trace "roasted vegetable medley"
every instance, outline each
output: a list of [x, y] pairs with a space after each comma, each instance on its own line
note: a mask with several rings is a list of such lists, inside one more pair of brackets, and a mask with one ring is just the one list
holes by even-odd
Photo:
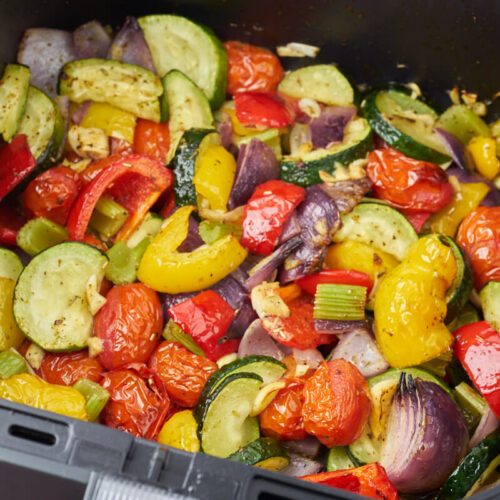
[[[416, 494], [447, 500], [462, 498], [499, 481], [500, 444], [500, 123], [487, 118], [488, 106], [465, 89], [450, 89], [448, 108], [437, 109], [412, 81], [361, 90], [332, 63], [314, 59], [319, 49], [296, 42], [271, 50], [238, 41], [220, 41], [210, 29], [176, 15], [150, 15], [137, 19], [129, 17], [118, 31], [93, 20], [71, 32], [44, 28], [28, 29], [19, 46], [16, 62], [4, 66], [0, 92], [0, 397], [103, 425], [188, 451], [205, 453], [382, 500]], [[301, 68], [284, 72], [290, 57], [301, 56]]]

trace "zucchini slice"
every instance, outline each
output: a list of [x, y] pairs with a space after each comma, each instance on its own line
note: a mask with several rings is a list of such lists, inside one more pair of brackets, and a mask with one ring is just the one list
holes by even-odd
[[286, 365], [272, 357], [261, 355], [251, 355], [234, 360], [215, 372], [211, 376], [207, 381], [200, 396], [206, 397], [215, 391], [220, 384], [229, 376], [235, 373], [245, 372], [246, 373], [254, 373], [263, 379], [263, 385], [267, 385], [281, 378], [286, 371]]
[[194, 128], [184, 132], [178, 146], [174, 157], [170, 165], [174, 173], [174, 185], [175, 201], [177, 206], [192, 205], [197, 205], [197, 199], [195, 187], [193, 183], [193, 179], [196, 172], [198, 159], [202, 156], [204, 150], [209, 147], [220, 144], [220, 137], [218, 133], [210, 129], [198, 129]]
[[418, 236], [410, 222], [399, 211], [388, 205], [380, 203], [360, 202], [351, 213], [341, 214], [342, 224], [341, 229], [335, 233], [333, 241], [337, 242], [350, 239], [371, 245], [392, 255], [401, 261], [405, 256], [410, 245], [418, 240]]
[[496, 434], [491, 434], [475, 447], [470, 452], [462, 461], [452, 473], [438, 494], [435, 500], [456, 500], [470, 496], [474, 493], [486, 483], [489, 475], [493, 472], [500, 463], [500, 436]]
[[496, 281], [490, 281], [480, 290], [480, 298], [483, 311], [484, 319], [490, 323], [496, 330], [500, 330], [500, 282]]
[[408, 156], [421, 160], [439, 164], [451, 161], [440, 137], [433, 129], [437, 118], [436, 112], [426, 104], [417, 99], [413, 99], [403, 91], [390, 89], [390, 90], [375, 91], [369, 94], [361, 106], [366, 118], [375, 132], [386, 142]]
[[288, 73], [279, 84], [278, 90], [285, 94], [298, 99], [303, 98], [310, 98], [328, 105], [337, 106], [347, 106], [352, 104], [355, 99], [355, 91], [349, 81], [338, 69], [334, 64], [322, 64], [304, 67]]
[[280, 471], [289, 465], [290, 459], [288, 455], [275, 438], [265, 437], [254, 441], [227, 457], [230, 460], [249, 465], [254, 466], [273, 471]]
[[58, 107], [51, 98], [37, 88], [30, 85], [28, 92], [26, 107], [19, 126], [18, 133], [26, 135], [30, 150], [37, 161], [37, 165], [35, 171], [30, 175], [30, 179], [41, 173], [53, 164], [61, 149], [64, 138], [65, 129], [63, 119]]
[[23, 265], [21, 260], [17, 254], [10, 250], [5, 248], [0, 248], [0, 278], [7, 278], [16, 281], [23, 269]]
[[331, 174], [335, 172], [338, 164], [347, 166], [354, 160], [365, 157], [368, 152], [372, 149], [372, 131], [367, 121], [363, 118], [358, 118], [353, 120], [347, 125], [343, 141], [328, 148], [321, 148], [306, 152], [300, 152], [295, 155], [285, 155], [280, 164], [280, 178], [285, 181], [299, 185], [304, 187], [322, 182], [319, 175], [319, 171], [325, 171]]
[[72, 102], [81, 103], [87, 100], [106, 103], [130, 112], [139, 117], [158, 122], [160, 121], [160, 108], [159, 97], [164, 93], [160, 78], [150, 71], [135, 65], [111, 60], [95, 59], [84, 59], [70, 62], [63, 67], [59, 83], [59, 94], [68, 96]]
[[126, 243], [129, 248], [134, 248], [145, 238], [153, 239], [159, 231], [163, 222], [163, 218], [157, 214], [150, 212], [148, 212], [140, 224], [137, 228], [127, 240]]
[[227, 54], [221, 42], [209, 28], [195, 23], [183, 17], [172, 15], [148, 15], [137, 20], [144, 33], [145, 38], [151, 52], [158, 74], [162, 77], [173, 69], [178, 69], [184, 73], [200, 87], [207, 97], [213, 109], [218, 109], [225, 98], [228, 67]]
[[180, 140], [185, 131], [193, 128], [214, 129], [214, 121], [208, 100], [201, 90], [184, 74], [176, 70], [172, 70], [163, 77], [162, 82], [164, 89], [164, 95], [162, 99], [162, 109], [166, 119], [165, 110], [168, 110], [169, 121], [170, 143], [169, 152], [167, 156], [167, 164], [169, 163], [177, 149]]
[[329, 449], [327, 458], [327, 462], [326, 467], [327, 471], [333, 471], [350, 469], [356, 467], [356, 465], [351, 458], [346, 446], [335, 446]]
[[491, 132], [488, 126], [483, 120], [464, 104], [458, 104], [450, 107], [440, 115], [436, 122], [435, 126], [453, 133], [462, 143], [467, 144], [474, 136], [491, 137]]
[[30, 71], [27, 66], [16, 64], [8, 64], [5, 68], [0, 84], [0, 134], [6, 142], [10, 141], [16, 134], [20, 124], [25, 108], [28, 96], [29, 83], [30, 79]]
[[262, 385], [262, 378], [256, 374], [241, 372], [232, 374], [225, 378], [217, 388], [209, 395], [201, 395], [195, 408], [193, 414], [198, 423], [198, 434], [202, 450], [208, 454], [223, 458], [227, 457], [243, 446], [248, 434], [245, 423], [249, 416], [256, 397]]
[[99, 289], [108, 260], [105, 254], [99, 250], [83, 243], [73, 242], [64, 242], [51, 247], [35, 256], [23, 270], [16, 284], [13, 309], [15, 319], [21, 331], [36, 344], [48, 351], [71, 351], [85, 348], [92, 332], [93, 317], [90, 311], [88, 298], [89, 282], [94, 275], [97, 289]]
[[379, 375], [372, 377], [367, 381], [369, 386], [373, 405], [369, 420], [360, 438], [351, 444], [348, 448], [349, 456], [359, 465], [375, 462], [379, 460], [382, 446], [384, 441], [386, 425], [393, 396], [396, 390], [401, 373], [406, 373], [414, 378], [435, 383], [448, 393], [450, 397], [454, 398], [453, 392], [442, 380], [426, 370], [419, 368], [406, 368], [404, 369], [390, 369]]

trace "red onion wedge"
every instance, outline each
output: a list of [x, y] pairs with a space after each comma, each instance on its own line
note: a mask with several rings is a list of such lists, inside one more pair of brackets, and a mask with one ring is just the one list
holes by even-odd
[[312, 120], [310, 124], [312, 143], [314, 148], [327, 148], [332, 144], [343, 141], [345, 127], [354, 117], [357, 111], [355, 107], [329, 106], [323, 109], [320, 116]]
[[221, 111], [219, 119], [216, 123], [216, 130], [219, 132], [221, 144], [224, 148], [229, 149], [231, 145], [232, 141], [233, 129], [231, 118], [227, 112]]
[[456, 166], [451, 166], [446, 170], [447, 176], [455, 176], [459, 182], [464, 184], [482, 182], [486, 184], [490, 187], [490, 190], [486, 196], [482, 201], [480, 205], [489, 207], [500, 206], [500, 190], [497, 189], [493, 183], [478, 173], [473, 173], [467, 170], [465, 170]]
[[319, 462], [303, 456], [293, 453], [288, 456], [290, 456], [290, 464], [284, 469], [280, 471], [282, 473], [288, 476], [297, 477], [319, 473], [322, 469], [323, 465]]
[[381, 451], [380, 463], [385, 469], [389, 478], [400, 493], [422, 493], [438, 488], [443, 484], [466, 453], [468, 445], [468, 431], [462, 414], [447, 392], [435, 383], [414, 379], [409, 375], [402, 373], [392, 404], [386, 430], [386, 438]]
[[281, 361], [286, 356], [277, 342], [269, 335], [263, 327], [260, 319], [257, 319], [250, 324], [242, 338], [238, 350], [238, 356], [240, 358], [251, 355], [263, 355], [271, 357]]
[[80, 125], [91, 104], [91, 100], [86, 100], [88, 101], [85, 101], [72, 113], [70, 117], [72, 122], [77, 125]]
[[257, 186], [269, 180], [278, 179], [279, 175], [279, 164], [273, 151], [267, 144], [255, 138], [253, 138], [248, 144], [244, 144], [240, 147], [237, 159], [237, 163], [236, 172], [229, 200], [228, 207], [231, 210], [239, 206], [246, 204]]
[[334, 320], [322, 319], [314, 319], [314, 324], [315, 330], [321, 333], [340, 334], [346, 334], [352, 331], [359, 329], [366, 328], [367, 322], [363, 320], [355, 321]]
[[350, 180], [338, 181], [331, 183], [324, 183], [321, 188], [335, 203], [339, 211], [343, 213], [350, 213], [354, 208], [371, 189], [373, 184], [371, 180], [368, 176], [363, 177], [364, 178]]
[[128, 16], [124, 24], [115, 37], [109, 49], [108, 57], [115, 60], [136, 65], [156, 73], [156, 69], [153, 62], [152, 56], [141, 29], [135, 17]]
[[298, 364], [306, 365], [313, 369], [316, 369], [324, 359], [321, 353], [317, 349], [313, 348], [304, 350], [293, 348], [293, 356], [295, 360]]
[[98, 58], [105, 59], [112, 41], [111, 37], [102, 24], [95, 19], [76, 28], [73, 33], [73, 40], [76, 57], [77, 59]]
[[389, 365], [381, 353], [375, 340], [366, 328], [359, 328], [344, 334], [337, 345], [332, 352], [331, 359], [337, 359], [341, 358], [354, 364], [366, 379], [386, 371], [389, 367]]
[[283, 225], [281, 234], [278, 241], [278, 245], [281, 245], [292, 238], [299, 235], [301, 231], [300, 225], [294, 211], [290, 216]]
[[29, 66], [31, 73], [31, 84], [53, 97], [57, 94], [59, 74], [63, 66], [68, 62], [72, 61], [75, 57], [72, 34], [67, 31], [45, 28], [33, 28], [26, 30], [20, 43], [17, 55], [17, 61], [21, 64]]
[[251, 301], [249, 297], [245, 297], [239, 309], [237, 310], [236, 315], [231, 324], [225, 336], [227, 338], [242, 338], [249, 327], [258, 317], [252, 306]]
[[452, 133], [446, 130], [439, 128], [434, 129], [441, 137], [444, 145], [446, 149], [451, 157], [460, 168], [471, 171], [473, 168], [471, 164], [470, 158], [463, 143]]
[[285, 449], [291, 453], [301, 455], [313, 459], [317, 458], [322, 450], [322, 446], [318, 439], [314, 436], [308, 435], [307, 437], [301, 440], [296, 440], [284, 441], [280, 443]]
[[487, 408], [480, 421], [469, 443], [469, 449], [473, 448], [477, 445], [500, 426], [500, 421], [495, 415], [492, 411], [488, 405]]
[[297, 248], [302, 245], [302, 239], [298, 236], [296, 236], [275, 249], [272, 254], [263, 259], [249, 271], [249, 276], [245, 283], [245, 287], [250, 291], [256, 286], [265, 281], [270, 281], [273, 274], [276, 270], [288, 256], [293, 251]]

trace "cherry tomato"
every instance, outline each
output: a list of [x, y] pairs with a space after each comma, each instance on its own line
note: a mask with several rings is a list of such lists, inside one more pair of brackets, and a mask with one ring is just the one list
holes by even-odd
[[369, 389], [366, 381], [363, 376], [353, 364], [342, 359], [337, 359], [327, 362], [322, 362], [314, 374], [306, 382], [304, 388], [304, 404], [302, 413], [306, 432], [315, 436], [328, 447], [348, 445], [357, 439], [361, 434], [367, 422], [371, 406]]
[[160, 430], [168, 412], [170, 404], [167, 395], [161, 395], [149, 388], [145, 380], [132, 370], [120, 370], [107, 373], [101, 382], [102, 387], [110, 392], [110, 399], [102, 413], [102, 421], [107, 426], [127, 432], [136, 436], [148, 439], [155, 439]]
[[46, 353], [43, 359], [39, 371], [39, 375], [46, 381], [50, 383], [62, 385], [72, 385], [82, 378], [90, 379], [96, 382], [100, 381], [102, 377], [102, 373], [105, 371], [97, 359], [89, 357], [88, 352], [84, 350], [71, 353]]
[[193, 407], [196, 403], [202, 389], [210, 375], [215, 372], [218, 368], [217, 364], [201, 356], [192, 353], [179, 343], [165, 341], [160, 344], [149, 360], [148, 364], [152, 371], [157, 374], [164, 384], [167, 392], [174, 402], [184, 407]]
[[305, 350], [306, 349], [314, 348], [320, 345], [329, 344], [337, 339], [329, 334], [321, 334], [314, 329], [313, 306], [309, 298], [301, 298], [303, 297], [291, 301], [287, 304], [290, 310], [289, 317], [269, 316], [263, 319], [262, 323], [267, 332], [278, 342], [289, 347]]
[[112, 137], [109, 138], [110, 148], [110, 154], [130, 155], [134, 153], [134, 149], [133, 145], [129, 142], [123, 139]]
[[279, 180], [270, 180], [257, 187], [245, 207], [242, 222], [242, 236], [240, 241], [243, 246], [253, 253], [264, 255], [271, 254], [283, 229], [283, 225], [297, 205], [301, 203], [305, 196], [305, 190], [301, 187]]
[[30, 216], [43, 217], [47, 218], [60, 225], [64, 225], [67, 219], [69, 212], [83, 185], [77, 173], [68, 167], [58, 166], [47, 170], [38, 176], [29, 183], [24, 193], [23, 199], [25, 212]]
[[493, 412], [500, 418], [500, 333], [493, 328], [490, 324], [485, 321], [481, 321], [462, 326], [454, 333], [456, 340], [454, 347], [454, 353], [465, 369], [476, 387], [481, 394], [486, 400]]
[[367, 174], [374, 184], [372, 189], [375, 197], [388, 201], [392, 205], [409, 213], [422, 212], [435, 212], [440, 210], [451, 201], [453, 194], [453, 189], [448, 180], [446, 173], [437, 165], [407, 157], [403, 154], [393, 149], [379, 149], [373, 151], [368, 155]]
[[2, 200], [0, 203], [0, 244], [12, 245], [13, 246], [17, 245], [17, 234], [19, 230], [26, 222], [26, 218], [20, 215], [11, 200]]
[[305, 438], [307, 434], [304, 429], [302, 410], [304, 400], [303, 391], [305, 379], [299, 378], [291, 378], [286, 380], [287, 386], [281, 389], [269, 405], [260, 413], [259, 418], [261, 432], [266, 436], [281, 440], [300, 440]]
[[223, 44], [228, 56], [228, 72], [227, 93], [232, 95], [240, 91], [265, 91], [274, 90], [283, 77], [283, 69], [277, 56], [266, 49], [237, 41], [228, 41]]
[[236, 116], [239, 122], [243, 125], [268, 128], [273, 127], [279, 128], [287, 126], [293, 123], [296, 116], [296, 112], [290, 101], [286, 98], [274, 92], [265, 92], [250, 91], [246, 92], [239, 92], [234, 96], [235, 110]]
[[296, 283], [304, 290], [311, 295], [315, 295], [318, 284], [341, 284], [363, 286], [367, 288], [367, 293], [371, 290], [373, 283], [369, 275], [360, 271], [350, 270], [341, 270], [331, 269], [329, 270], [324, 270], [318, 273], [306, 276], [297, 280]]
[[431, 213], [426, 211], [420, 212], [410, 213], [406, 213], [402, 209], [402, 211], [417, 233], [419, 233], [427, 220], [431, 215]]
[[500, 207], [478, 207], [469, 213], [462, 222], [459, 227], [457, 234], [457, 241], [470, 258], [474, 272], [475, 288], [479, 289], [489, 281], [500, 281]]
[[156, 346], [160, 335], [163, 323], [161, 304], [155, 291], [140, 282], [135, 284], [115, 286], [108, 292], [106, 302], [96, 315], [94, 323], [94, 335], [101, 340], [103, 349], [99, 356], [99, 360], [103, 366], [109, 370], [115, 369], [132, 362], [146, 362]]
[[137, 154], [145, 154], [165, 163], [170, 145], [170, 137], [168, 123], [156, 123], [152, 121], [144, 119], [139, 119], [136, 125], [134, 135], [134, 149]]

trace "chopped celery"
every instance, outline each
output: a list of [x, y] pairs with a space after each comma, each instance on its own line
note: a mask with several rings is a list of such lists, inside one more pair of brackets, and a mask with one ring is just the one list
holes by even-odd
[[105, 274], [106, 278], [115, 284], [126, 284], [135, 282], [137, 277], [137, 271], [142, 257], [150, 242], [150, 238], [145, 237], [136, 247], [131, 248], [121, 240], [116, 243], [109, 249], [107, 253], [109, 261]]
[[10, 349], [0, 353], [0, 378], [5, 379], [17, 374], [28, 372], [28, 366], [25, 360], [16, 350]]
[[194, 340], [191, 336], [183, 331], [180, 326], [176, 324], [173, 320], [169, 320], [166, 325], [163, 332], [163, 338], [168, 341], [178, 342], [191, 352], [200, 356], [206, 357], [204, 352], [198, 344]]
[[159, 231], [163, 222], [163, 218], [156, 214], [148, 212], [142, 221], [126, 242], [128, 247], [132, 248], [136, 247], [143, 239], [147, 237], [152, 240], [156, 235]]
[[333, 284], [318, 284], [314, 300], [314, 310], [313, 317], [316, 319], [323, 319], [347, 321], [358, 321], [364, 319], [367, 295], [367, 291], [366, 287], [353, 285]]
[[241, 237], [242, 229], [240, 225], [226, 223], [218, 221], [204, 220], [199, 224], [199, 234], [203, 241], [207, 244], [211, 244], [220, 239], [228, 234], [232, 234], [238, 238]]
[[72, 386], [77, 390], [85, 397], [86, 403], [86, 410], [90, 420], [95, 421], [108, 401], [110, 396], [109, 392], [97, 383], [88, 379], [80, 379]]
[[454, 388], [454, 393], [459, 407], [463, 414], [470, 431], [473, 431], [478, 424], [480, 420], [487, 408], [487, 404], [480, 394], [465, 382], [462, 382]]
[[118, 232], [125, 222], [128, 216], [128, 211], [116, 202], [106, 197], [101, 197], [98, 202], [95, 208], [89, 223], [90, 227], [96, 231], [106, 239], [110, 239]]
[[43, 217], [39, 217], [28, 221], [19, 231], [17, 237], [17, 243], [20, 248], [30, 255], [35, 255], [48, 248], [69, 239], [69, 235], [65, 228]]

